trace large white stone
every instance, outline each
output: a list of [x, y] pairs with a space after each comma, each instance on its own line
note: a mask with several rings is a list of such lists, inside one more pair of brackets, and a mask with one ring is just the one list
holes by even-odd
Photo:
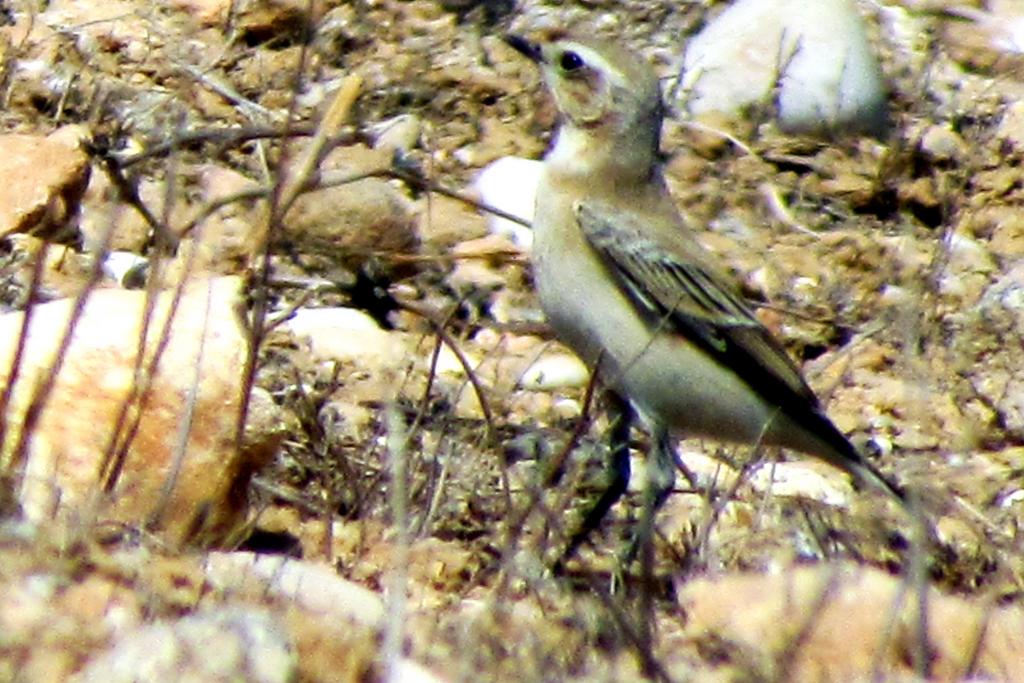
[[372, 317], [360, 310], [343, 307], [298, 309], [285, 324], [295, 335], [310, 338], [312, 353], [319, 358], [356, 363], [364, 367], [377, 369], [382, 366], [398, 366], [407, 353], [401, 334], [383, 330]]
[[881, 134], [886, 128], [886, 101], [885, 86], [879, 64], [866, 35], [864, 24], [852, 0], [739, 0], [712, 21], [688, 43], [684, 62], [683, 107], [695, 115], [711, 112], [739, 114], [752, 105], [777, 103], [780, 126], [795, 132], [817, 132], [827, 130], [851, 130]]
[[[474, 182], [474, 187], [484, 204], [506, 212], [527, 222], [532, 222], [536, 197], [536, 192], [543, 166], [541, 161], [510, 156], [501, 158], [487, 165], [477, 176]], [[519, 246], [528, 247], [532, 244], [533, 235], [531, 229], [516, 222], [488, 213], [488, 226], [492, 233], [508, 236]]]
[[523, 374], [519, 384], [526, 389], [537, 391], [549, 391], [559, 389], [584, 387], [589, 382], [590, 372], [586, 366], [577, 356], [560, 353], [545, 356], [532, 363]]

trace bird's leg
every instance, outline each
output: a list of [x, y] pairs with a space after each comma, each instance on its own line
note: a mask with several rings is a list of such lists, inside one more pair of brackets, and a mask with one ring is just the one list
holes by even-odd
[[632, 408], [627, 401], [610, 393], [612, 424], [610, 439], [610, 465], [609, 469], [610, 481], [608, 486], [584, 517], [581, 526], [572, 536], [563, 556], [563, 560], [572, 557], [579, 547], [600, 524], [610, 509], [622, 496], [626, 491], [630, 477], [630, 458], [629, 454], [630, 432], [634, 417]]
[[[669, 431], [663, 427], [659, 427], [655, 435], [655, 441], [653, 457], [648, 459], [648, 470], [647, 490], [651, 505], [651, 512], [656, 514], [674, 488], [676, 478], [677, 460], [674, 444]], [[684, 473], [692, 485], [694, 478], [689, 471], [684, 469]]]
[[676, 476], [676, 459], [674, 445], [668, 430], [659, 426], [654, 436], [652, 451], [646, 459], [644, 489], [641, 514], [634, 536], [623, 559], [626, 565], [639, 555], [644, 561], [645, 567], [649, 570], [652, 558], [650, 551], [653, 547], [654, 520], [657, 513], [673, 489]]

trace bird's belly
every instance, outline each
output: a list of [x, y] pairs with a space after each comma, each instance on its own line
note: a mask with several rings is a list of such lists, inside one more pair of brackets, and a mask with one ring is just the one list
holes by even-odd
[[721, 365], [687, 340], [667, 334], [659, 334], [621, 354], [617, 369], [618, 377], [610, 380], [633, 400], [640, 412], [650, 419], [690, 436], [705, 436], [725, 441], [749, 443], [762, 439], [770, 443], [776, 442], [776, 430], [770, 428], [774, 410], [731, 370]]
[[[728, 441], [748, 443], [758, 440], [772, 417], [772, 409], [734, 373], [718, 363], [684, 338], [662, 331], [652, 331], [652, 321], [646, 321], [610, 279], [576, 271], [555, 260], [541, 258], [535, 262], [538, 293], [551, 325], [561, 339], [592, 367], [599, 357], [602, 381], [627, 397], [648, 420], [694, 436], [706, 436]], [[768, 442], [775, 442], [771, 429], [765, 436]]]

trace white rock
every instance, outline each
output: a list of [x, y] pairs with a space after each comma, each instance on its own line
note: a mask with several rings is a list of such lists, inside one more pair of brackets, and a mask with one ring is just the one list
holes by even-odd
[[370, 127], [370, 131], [374, 138], [374, 147], [396, 151], [406, 152], [412, 149], [418, 144], [422, 131], [422, 123], [419, 118], [411, 114], [401, 114]]
[[589, 380], [589, 370], [583, 362], [574, 355], [564, 354], [544, 356], [529, 366], [520, 379], [519, 385], [523, 388], [536, 391], [547, 391], [566, 388], [577, 388], [585, 386]]
[[[509, 156], [499, 159], [489, 164], [480, 171], [474, 182], [474, 187], [484, 203], [529, 222], [533, 221], [536, 191], [543, 165], [541, 161]], [[513, 221], [488, 214], [488, 224], [491, 232], [510, 237], [516, 244], [525, 248], [532, 244], [533, 235], [531, 229]]]
[[1019, 334], [1024, 334], [1024, 263], [1018, 263], [1001, 276], [986, 289], [978, 305], [979, 310], [990, 317], [1007, 317], [1015, 322], [1014, 328]]
[[[466, 371], [462, 361], [454, 351], [446, 344], [442, 344], [438, 357], [435, 372], [440, 375], [459, 378], [465, 377]], [[469, 365], [472, 369], [478, 367], [481, 361], [479, 354], [472, 353], [464, 349], [460, 349]]]
[[1008, 508], [1018, 504], [1024, 501], [1024, 489], [1017, 489], [1002, 497], [1002, 499], [999, 503], [999, 506], [1003, 508]]
[[781, 126], [786, 130], [815, 132], [827, 129], [852, 129], [879, 134], [884, 132], [886, 121], [885, 88], [879, 64], [868, 41], [862, 21], [852, 0], [738, 0], [691, 40], [686, 50], [683, 81], [684, 107], [692, 113], [721, 112], [736, 115], [752, 104], [769, 104], [775, 97]]
[[975, 22], [975, 30], [987, 37], [990, 48], [1011, 54], [1024, 54], [1024, 17], [1018, 0], [994, 0], [990, 3], [989, 12], [975, 8], [954, 6], [949, 9], [949, 13]]
[[399, 333], [389, 332], [381, 328], [373, 318], [360, 310], [344, 307], [328, 307], [311, 309], [299, 309], [284, 325], [298, 336], [309, 337], [313, 354], [324, 359], [374, 364], [397, 365], [405, 354], [405, 347]]
[[392, 670], [390, 680], [394, 683], [443, 683], [446, 679], [440, 677], [425, 667], [412, 660], [405, 658], [400, 658]]
[[833, 478], [813, 470], [809, 464], [798, 462], [769, 462], [758, 468], [749, 478], [749, 482], [754, 489], [760, 492], [770, 491], [772, 495], [786, 497], [798, 497], [810, 499], [835, 507], [845, 507], [849, 505], [850, 485], [842, 486], [838, 472]]
[[[766, 462], [748, 475], [746, 482], [758, 492], [766, 492], [770, 488], [772, 495], [788, 497], [797, 496], [812, 499], [833, 506], [848, 506], [850, 486], [843, 481], [843, 475], [836, 471], [834, 476], [825, 464], [820, 466], [828, 473], [818, 472], [816, 464], [805, 461], [790, 462]], [[688, 448], [682, 448], [677, 451], [682, 461], [694, 476], [698, 487], [714, 487], [721, 490], [734, 486], [738, 471], [727, 464], [700, 451]]]
[[147, 265], [148, 261], [145, 257], [139, 255], [132, 252], [122, 251], [113, 251], [108, 254], [102, 265], [102, 269], [105, 275], [106, 275], [120, 284], [124, 285], [127, 276], [136, 272]]
[[688, 448], [681, 448], [677, 446], [677, 453], [679, 458], [696, 480], [693, 484], [702, 488], [714, 487], [721, 488], [732, 486], [738, 473], [736, 470], [721, 460], [710, 456], [699, 450]]
[[998, 268], [989, 248], [982, 241], [960, 233], [952, 233], [948, 241], [948, 262], [945, 269], [949, 274], [957, 275], [968, 273], [990, 273]]
[[568, 419], [578, 417], [582, 412], [582, 406], [580, 402], [574, 399], [563, 397], [558, 397], [552, 403], [552, 413], [562, 419]]

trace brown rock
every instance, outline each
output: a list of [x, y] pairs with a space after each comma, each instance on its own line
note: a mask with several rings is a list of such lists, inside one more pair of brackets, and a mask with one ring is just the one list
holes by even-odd
[[82, 128], [68, 127], [46, 137], [17, 134], [0, 136], [0, 236], [32, 230], [42, 232], [62, 229], [76, 210], [89, 178], [88, 158], [79, 146], [79, 140], [83, 135]]
[[[170, 333], [155, 369], [135, 378], [141, 327], [146, 306], [145, 292], [106, 290], [91, 292], [61, 362], [52, 387], [39, 406], [38, 422], [26, 428], [26, 414], [49, 368], [54, 364], [76, 302], [64, 299], [35, 307], [25, 350], [5, 418], [10, 426], [2, 445], [5, 466], [24, 466], [19, 498], [26, 516], [39, 521], [54, 514], [63, 519], [112, 519], [161, 531], [167, 542], [184, 542], [201, 530], [208, 541], [227, 531], [239, 512], [238, 487], [267, 452], [256, 447], [241, 453], [235, 442], [243, 389], [243, 370], [249, 341], [239, 314], [241, 281], [233, 277], [192, 282], [176, 307]], [[151, 317], [142, 368], [150, 369], [175, 293], [160, 294]], [[0, 366], [7, 382], [23, 313], [0, 316]], [[120, 473], [109, 493], [103, 493], [99, 473], [111, 469], [108, 454], [116, 437], [125, 442]]]
[[[413, 212], [409, 200], [385, 180], [378, 178], [365, 178], [359, 180], [303, 194], [295, 202], [285, 219], [285, 236], [302, 243], [312, 250], [340, 258], [351, 267], [363, 262], [369, 255], [384, 253], [406, 253], [414, 250], [417, 242]], [[386, 167], [386, 155], [377, 150], [368, 150], [363, 146], [335, 149], [321, 164], [325, 178], [346, 178]]]
[[826, 194], [839, 196], [845, 199], [855, 206], [865, 205], [877, 194], [877, 183], [873, 180], [856, 173], [842, 172], [834, 178], [823, 180], [821, 184], [821, 191]]
[[236, 29], [251, 42], [259, 42], [299, 35], [309, 30], [318, 17], [322, 15], [324, 10], [323, 3], [304, 0], [245, 0], [238, 2], [225, 4], [233, 5], [233, 17]]

